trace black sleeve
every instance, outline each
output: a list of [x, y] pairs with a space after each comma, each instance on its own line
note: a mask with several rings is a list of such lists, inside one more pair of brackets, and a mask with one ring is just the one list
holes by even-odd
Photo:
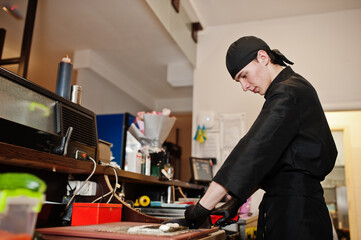
[[299, 117], [297, 106], [297, 99], [288, 86], [281, 85], [270, 94], [263, 107], [261, 112], [249, 131], [238, 143], [227, 158], [222, 166], [217, 173], [213, 180], [223, 186], [240, 199], [244, 199], [248, 198], [254, 189], [278, 161], [297, 133], [299, 128]]

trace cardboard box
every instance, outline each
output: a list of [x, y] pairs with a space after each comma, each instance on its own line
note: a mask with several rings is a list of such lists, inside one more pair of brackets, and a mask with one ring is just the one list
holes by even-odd
[[112, 144], [103, 140], [99, 139], [98, 144], [99, 161], [103, 162], [104, 163], [110, 163], [111, 159], [111, 152], [110, 147], [111, 149]]

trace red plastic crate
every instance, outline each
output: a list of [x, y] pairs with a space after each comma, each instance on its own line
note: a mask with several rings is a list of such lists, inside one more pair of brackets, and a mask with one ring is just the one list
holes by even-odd
[[96, 203], [73, 203], [73, 208], [71, 226], [87, 225], [104, 223], [115, 222], [120, 222], [122, 213], [122, 204], [118, 204]]

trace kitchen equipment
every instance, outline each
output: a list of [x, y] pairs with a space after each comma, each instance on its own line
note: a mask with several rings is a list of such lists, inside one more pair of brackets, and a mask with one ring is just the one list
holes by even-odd
[[72, 158], [83, 159], [89, 156], [96, 160], [97, 144], [97, 135], [95, 114], [89, 110], [41, 87], [5, 69], [0, 67], [0, 128], [2, 132], [0, 136], [0, 142], [2, 142], [50, 153], [61, 155], [65, 155]]

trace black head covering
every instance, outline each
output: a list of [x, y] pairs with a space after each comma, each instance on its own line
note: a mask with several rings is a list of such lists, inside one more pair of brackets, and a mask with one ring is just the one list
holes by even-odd
[[279, 50], [275, 49], [271, 50], [269, 46], [262, 39], [252, 36], [246, 36], [242, 37], [230, 45], [230, 46], [227, 52], [226, 59], [226, 64], [227, 68], [233, 79], [234, 79], [237, 73], [242, 69], [249, 63], [256, 58], [259, 50], [263, 50], [268, 53], [272, 52], [276, 58], [275, 63], [280, 64], [278, 65], [286, 66], [285, 62], [289, 64], [294, 64], [284, 56]]

